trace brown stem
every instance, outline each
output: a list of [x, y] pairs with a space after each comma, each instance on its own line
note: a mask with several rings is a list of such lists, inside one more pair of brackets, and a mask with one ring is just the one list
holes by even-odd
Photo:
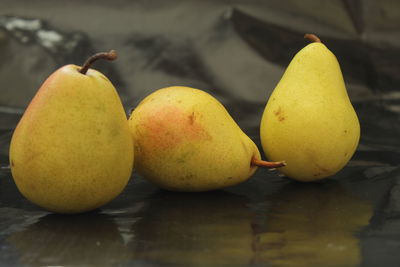
[[265, 161], [258, 159], [254, 157], [253, 157], [251, 161], [251, 165], [254, 166], [260, 167], [273, 168], [277, 168], [286, 166], [286, 163], [283, 161], [277, 162], [273, 162]]
[[307, 39], [312, 42], [317, 42], [321, 43], [321, 40], [314, 34], [310, 34], [308, 33], [304, 35], [304, 38]]
[[112, 51], [98, 53], [88, 58], [82, 67], [79, 72], [83, 74], [87, 74], [86, 73], [94, 61], [98, 60], [99, 59], [104, 59], [109, 60], [111, 61], [116, 59], [117, 58], [117, 54], [115, 50], [110, 50]]

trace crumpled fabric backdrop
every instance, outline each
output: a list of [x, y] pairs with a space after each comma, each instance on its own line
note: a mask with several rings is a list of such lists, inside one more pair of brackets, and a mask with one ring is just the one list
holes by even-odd
[[[219, 99], [246, 133], [259, 145], [258, 129], [262, 113], [269, 96], [295, 53], [308, 43], [303, 38], [304, 33], [315, 33], [337, 57], [342, 68], [349, 95], [360, 118], [362, 135], [359, 148], [346, 170], [357, 170], [348, 187], [372, 201], [374, 213], [361, 239], [361, 264], [368, 267], [377, 264], [394, 267], [400, 260], [397, 252], [400, 248], [400, 203], [399, 199], [400, 163], [400, 2], [392, 0], [374, 1], [370, 0], [340, 1], [259, 1], [253, 0], [177, 1], [146, 0], [86, 1], [21, 1], [1, 0], [0, 5], [0, 158], [3, 165], [8, 163], [8, 147], [12, 132], [27, 105], [44, 80], [57, 68], [68, 63], [81, 64], [89, 55], [99, 51], [117, 50], [119, 57], [116, 62], [98, 62], [94, 67], [104, 73], [116, 86], [127, 112], [136, 106], [144, 97], [157, 89], [174, 85], [183, 85], [203, 89]], [[252, 193], [246, 193], [253, 184], [262, 184], [258, 175], [253, 181], [233, 190], [251, 198]], [[12, 194], [0, 188], [2, 203], [21, 197], [16, 191]], [[10, 174], [2, 172], [1, 180], [10, 179]], [[14, 185], [7, 181], [9, 189]], [[0, 261], [7, 262], [1, 255]]]

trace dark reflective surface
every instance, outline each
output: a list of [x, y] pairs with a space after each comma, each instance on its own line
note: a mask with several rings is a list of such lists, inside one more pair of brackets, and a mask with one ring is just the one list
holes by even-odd
[[74, 216], [66, 216], [51, 214], [40, 217], [35, 223], [31, 224], [20, 231], [10, 234], [6, 241], [15, 251], [19, 255], [17, 262], [22, 264], [43, 265], [110, 265], [119, 263], [127, 259], [128, 253], [127, 248], [124, 244], [123, 238], [114, 219], [106, 214], [92, 213]]
[[248, 207], [249, 201], [246, 197], [222, 191], [211, 192], [203, 194], [181, 194], [159, 191], [151, 196], [151, 199], [143, 210], [143, 216], [132, 228], [136, 238], [130, 242], [130, 246], [135, 252], [136, 257], [150, 262], [161, 263], [191, 265], [202, 264], [207, 265], [233, 263], [241, 265], [247, 264], [252, 261], [254, 254], [252, 247], [254, 236], [251, 226], [254, 214]]
[[355, 195], [345, 189], [337, 181], [328, 181], [327, 183], [314, 185], [289, 184], [267, 198], [271, 202], [271, 207], [267, 214], [265, 223], [260, 225], [261, 230], [257, 237], [258, 256], [257, 261], [262, 263], [269, 262], [276, 266], [357, 266], [361, 263], [360, 241], [355, 235], [368, 224], [373, 212], [373, 208], [370, 202]]
[[[395, 1], [328, 1], [323, 4], [319, 1], [218, 1], [156, 1], [125, 0], [109, 1], [73, 1], [67, 5], [50, 0], [30, 1], [2, 0], [0, 7], [0, 266], [39, 266], [56, 265], [79, 266], [148, 266], [171, 265], [194, 266], [373, 266], [398, 267], [400, 262], [400, 42], [400, 5]], [[294, 54], [307, 43], [301, 38], [305, 32], [316, 32], [337, 57], [341, 65], [349, 94], [360, 119], [362, 133], [359, 147], [351, 162], [337, 175], [320, 183], [308, 184], [296, 183], [261, 168], [249, 181], [237, 186], [214, 192], [194, 194], [171, 193], [157, 189], [135, 173], [128, 186], [118, 198], [97, 211], [75, 216], [64, 216], [49, 213], [33, 205], [19, 194], [8, 168], [8, 148], [12, 132], [24, 110], [40, 85], [57, 68], [68, 63], [81, 64], [92, 52], [116, 49], [120, 56], [116, 62], [100, 62], [96, 65], [115, 85], [127, 111], [156, 89], [172, 85], [185, 85], [205, 90], [221, 101], [245, 132], [259, 145], [258, 131], [261, 115], [269, 96]]]
[[396, 169], [384, 167], [348, 167], [336, 177], [317, 184], [305, 184], [289, 181], [265, 170], [259, 170], [253, 178], [241, 185], [222, 190], [205, 193], [176, 193], [160, 190], [145, 181], [140, 177], [134, 176], [127, 188], [117, 199], [101, 209], [87, 214], [68, 216], [48, 213], [39, 209], [22, 198], [16, 190], [9, 172], [1, 170], [0, 247], [0, 262], [4, 264], [36, 266], [41, 265], [126, 265], [136, 264], [153, 266], [162, 265], [173, 265], [196, 266], [229, 264], [235, 266], [371, 266], [375, 263], [392, 261], [394, 267], [399, 258], [392, 247], [399, 244], [396, 234], [400, 210], [398, 200], [398, 181], [400, 174]]

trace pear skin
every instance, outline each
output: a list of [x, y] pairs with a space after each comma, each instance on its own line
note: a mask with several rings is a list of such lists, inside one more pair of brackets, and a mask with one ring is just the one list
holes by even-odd
[[119, 97], [112, 83], [102, 74], [95, 70], [89, 68], [85, 74], [80, 73], [81, 67], [74, 65], [66, 65], [55, 72], [47, 79], [38, 91], [24, 113], [13, 134], [10, 146], [10, 164], [13, 178], [21, 194], [34, 203], [50, 211], [61, 213], [78, 213], [92, 210], [101, 206], [113, 199], [124, 189], [131, 175], [133, 163], [133, 146], [126, 115]]
[[234, 185], [242, 182], [249, 178], [256, 170], [256, 166], [252, 163], [252, 159], [260, 160], [260, 154], [256, 145], [238, 126], [220, 102], [210, 95], [200, 90], [187, 87], [175, 86], [157, 90], [148, 96], [138, 105], [130, 116], [129, 123], [134, 142], [135, 160], [135, 169], [147, 179], [162, 188], [173, 191], [207, 191]]
[[279, 169], [284, 175], [299, 181], [310, 181], [319, 180], [333, 175], [343, 168], [351, 158], [357, 148], [360, 136], [360, 127], [358, 118], [348, 96], [339, 64], [334, 54], [313, 35], [307, 35], [315, 41], [305, 47], [297, 53], [290, 63], [284, 74], [271, 95], [266, 106], [261, 120], [260, 135], [263, 149], [268, 159], [273, 161], [286, 160], [287, 166]]

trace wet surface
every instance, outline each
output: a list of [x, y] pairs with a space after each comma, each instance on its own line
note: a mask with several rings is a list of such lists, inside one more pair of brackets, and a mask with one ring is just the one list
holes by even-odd
[[[399, 21], [400, 5], [392, 1], [334, 1], [321, 5], [314, 1], [280, 3], [271, 1], [167, 1], [119, 1], [75, 2], [68, 5], [54, 3], [48, 0], [34, 1], [19, 1], [3, 0], [0, 6], [0, 266], [74, 265], [89, 266], [133, 265], [144, 266], [174, 265], [191, 266], [225, 265], [233, 266], [398, 266], [400, 261], [400, 111], [399, 77], [400, 41]], [[160, 190], [135, 172], [127, 187], [119, 197], [100, 209], [86, 214], [68, 216], [49, 213], [37, 207], [21, 196], [12, 179], [8, 164], [8, 148], [12, 133], [25, 108], [45, 78], [57, 68], [65, 64], [80, 64], [95, 51], [118, 50], [120, 57], [116, 62], [96, 65], [116, 86], [127, 112], [147, 95], [157, 89], [172, 85], [185, 85], [205, 90], [221, 101], [245, 132], [260, 146], [258, 134], [259, 122], [266, 101], [293, 55], [306, 44], [301, 35], [309, 31], [316, 32], [339, 59], [349, 94], [360, 120], [362, 133], [359, 147], [350, 163], [338, 174], [319, 183], [303, 184], [280, 177], [275, 172], [259, 169], [251, 179], [237, 186], [206, 193], [174, 193]]]

